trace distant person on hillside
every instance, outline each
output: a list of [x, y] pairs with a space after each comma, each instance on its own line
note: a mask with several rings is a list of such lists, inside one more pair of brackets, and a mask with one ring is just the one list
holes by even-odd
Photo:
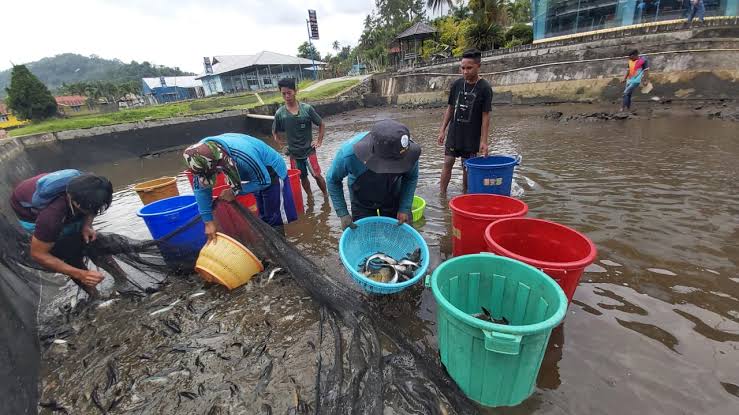
[[[285, 104], [279, 108], [275, 114], [272, 131], [274, 140], [284, 146], [285, 142], [280, 136], [281, 132], [285, 135], [292, 169], [299, 169], [301, 173], [301, 183], [309, 198], [313, 197], [308, 174], [313, 177], [326, 199], [328, 196], [326, 183], [321, 174], [321, 170], [317, 158], [316, 149], [322, 145], [325, 131], [325, 124], [312, 106], [306, 103], [299, 103], [296, 98], [296, 87], [294, 79], [282, 79], [277, 83], [284, 100]], [[312, 125], [320, 126], [317, 139], [313, 141], [312, 130]]]
[[640, 56], [638, 50], [632, 50], [628, 56], [628, 70], [622, 82], [626, 84], [623, 95], [623, 99], [622, 106], [620, 110], [622, 112], [629, 111], [631, 107], [631, 101], [634, 90], [641, 84], [646, 85], [648, 82], [649, 63], [645, 56]]
[[481, 52], [475, 49], [471, 49], [464, 52], [460, 65], [460, 70], [463, 77], [457, 80], [452, 84], [448, 100], [448, 105], [441, 124], [438, 139], [438, 144], [445, 147], [445, 154], [440, 186], [441, 194], [446, 194], [451, 177], [453, 167], [457, 158], [461, 158], [463, 165], [463, 189], [467, 192], [467, 171], [464, 165], [465, 160], [480, 155], [488, 156], [488, 139], [493, 91], [490, 84], [479, 76], [481, 64]]
[[688, 24], [692, 24], [693, 18], [697, 16], [702, 24], [704, 22], [705, 8], [703, 0], [690, 0], [690, 10], [688, 18]]

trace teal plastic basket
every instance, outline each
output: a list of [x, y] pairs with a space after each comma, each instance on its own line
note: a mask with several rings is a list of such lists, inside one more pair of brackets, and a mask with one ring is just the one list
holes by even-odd
[[[537, 378], [551, 332], [566, 317], [567, 297], [555, 281], [538, 269], [513, 259], [484, 253], [457, 257], [441, 264], [427, 281], [437, 302], [437, 337], [441, 360], [450, 375], [468, 397], [484, 406], [512, 406], [520, 404], [534, 392]], [[496, 319], [506, 318], [511, 324], [499, 324], [472, 317], [483, 310], [485, 306]]]
[[[385, 217], [369, 217], [356, 221], [357, 229], [347, 229], [343, 232], [339, 244], [339, 252], [341, 260], [352, 279], [368, 292], [378, 294], [390, 294], [399, 292], [421, 280], [428, 270], [430, 256], [428, 246], [423, 238], [417, 231], [407, 224], [398, 226], [396, 219]], [[396, 259], [401, 259], [418, 248], [421, 248], [421, 264], [410, 280], [392, 284], [372, 281], [358, 272], [358, 265], [369, 256], [378, 252], [386, 254]]]

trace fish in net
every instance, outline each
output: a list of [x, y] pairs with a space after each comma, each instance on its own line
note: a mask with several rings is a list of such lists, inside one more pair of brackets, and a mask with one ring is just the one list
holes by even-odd
[[[386, 406], [399, 407], [400, 412], [424, 414], [477, 413], [478, 409], [446, 374], [435, 353], [422, 350], [403, 335], [403, 330], [388, 321], [370, 300], [350, 288], [340, 279], [331, 276], [286, 240], [281, 234], [236, 203], [219, 203], [214, 207], [223, 232], [240, 241], [260, 258], [287, 271], [320, 307], [316, 350], [315, 395], [311, 404], [297, 400], [295, 413], [348, 414], [358, 413], [381, 414]], [[183, 263], [172, 269], [172, 263], [165, 262], [159, 252], [168, 246], [169, 239], [198, 222], [197, 218], [158, 241], [140, 241], [113, 234], [100, 234], [96, 242], [84, 246], [84, 255], [95, 258], [113, 256], [128, 270], [136, 269], [136, 276], [144, 275], [151, 281], [131, 280], [145, 291], [152, 292], [166, 283], [167, 276], [192, 270], [192, 263]], [[25, 275], [42, 275], [20, 250], [9, 256], [6, 249], [1, 264]], [[45, 327], [41, 335], [42, 341], [58, 338], [61, 327]], [[27, 380], [27, 385], [38, 385], [38, 356], [25, 366], [37, 372]], [[16, 233], [13, 244], [19, 247], [27, 247], [27, 237], [10, 226]], [[30, 294], [25, 311], [39, 304]], [[45, 401], [41, 404], [50, 407], [57, 405], [56, 401]], [[95, 396], [99, 401], [103, 392], [95, 388]], [[37, 399], [36, 392], [32, 390], [26, 398]], [[40, 287], [42, 283], [30, 281], [29, 286]], [[36, 357], [40, 350], [36, 339]]]

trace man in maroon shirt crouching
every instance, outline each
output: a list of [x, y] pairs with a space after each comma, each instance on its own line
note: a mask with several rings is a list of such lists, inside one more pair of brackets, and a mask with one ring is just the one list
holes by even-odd
[[[99, 272], [87, 269], [83, 253], [84, 245], [95, 240], [97, 235], [92, 226], [95, 216], [103, 213], [112, 203], [112, 185], [109, 180], [103, 177], [68, 169], [50, 173], [45, 173], [25, 180], [18, 184], [12, 193], [10, 201], [22, 227], [31, 234], [30, 255], [33, 260], [47, 270], [67, 275], [93, 299], [100, 297], [96, 287], [105, 277]], [[97, 266], [104, 269], [114, 277], [117, 290], [122, 293], [133, 288], [128, 281], [125, 274], [111, 256], [90, 258]]]

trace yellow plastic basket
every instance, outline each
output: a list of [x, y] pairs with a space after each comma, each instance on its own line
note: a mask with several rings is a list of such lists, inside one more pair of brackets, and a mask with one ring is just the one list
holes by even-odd
[[247, 283], [256, 274], [264, 270], [263, 264], [251, 251], [234, 239], [222, 233], [217, 233], [216, 243], [207, 243], [202, 249], [196, 263], [195, 269], [205, 281], [221, 284], [231, 290]]
[[179, 195], [175, 177], [164, 177], [137, 184], [133, 188], [136, 192], [144, 205], [146, 205], [162, 199], [173, 197]]

